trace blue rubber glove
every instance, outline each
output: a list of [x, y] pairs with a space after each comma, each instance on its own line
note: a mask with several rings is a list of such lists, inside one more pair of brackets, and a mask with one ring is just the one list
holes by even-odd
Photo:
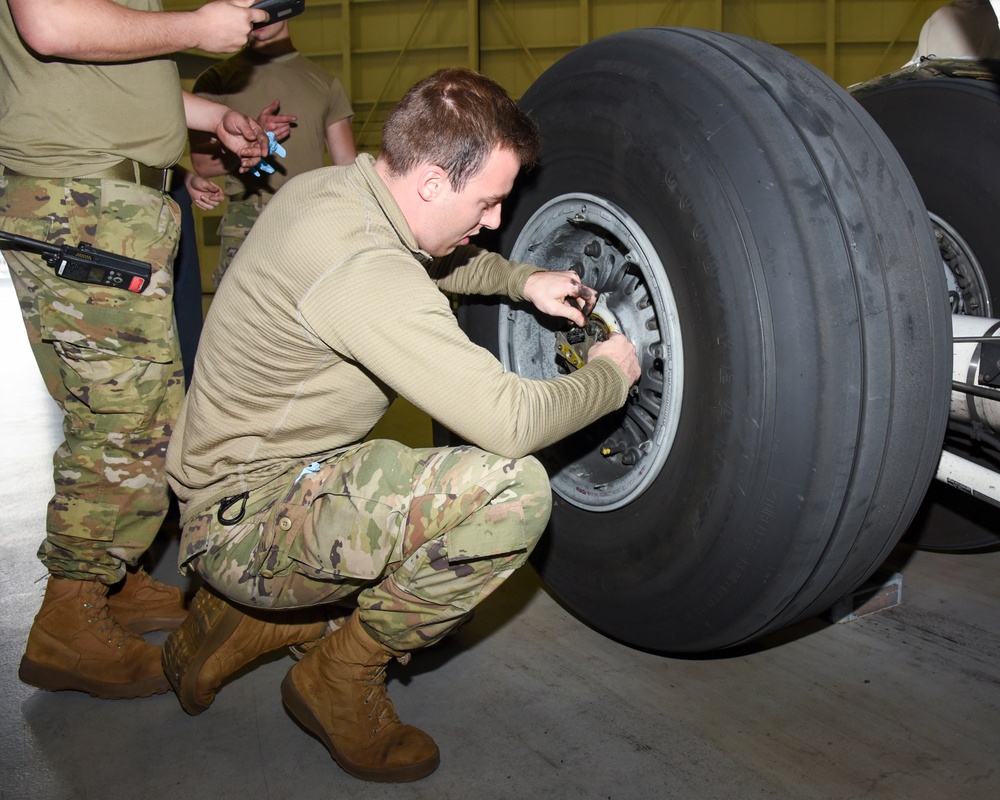
[[[267, 136], [269, 141], [269, 155], [276, 154], [280, 157], [286, 156], [286, 151], [282, 145], [276, 141], [273, 132], [267, 132]], [[250, 173], [255, 177], [262, 177], [263, 173], [271, 174], [275, 171], [273, 166], [264, 159], [262, 159]]]

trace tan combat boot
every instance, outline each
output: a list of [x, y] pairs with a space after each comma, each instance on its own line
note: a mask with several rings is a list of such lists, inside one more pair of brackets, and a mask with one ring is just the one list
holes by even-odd
[[111, 615], [120, 623], [137, 635], [157, 630], [172, 630], [182, 623], [187, 615], [183, 592], [180, 588], [154, 579], [141, 567], [127, 569], [125, 580], [109, 591], [108, 602]]
[[239, 607], [216, 595], [206, 587], [201, 587], [193, 598], [187, 618], [164, 642], [162, 659], [163, 669], [184, 710], [191, 715], [197, 715], [206, 710], [214, 700], [216, 692], [225, 679], [257, 657], [280, 648], [304, 643], [322, 637], [327, 628], [325, 616], [317, 609], [290, 611], [264, 611]]
[[170, 688], [160, 664], [160, 648], [148, 643], [119, 624], [109, 613], [106, 586], [98, 581], [76, 580], [50, 576], [42, 605], [34, 620], [18, 673], [24, 683], [49, 691], [68, 690], [82, 691], [99, 698], [118, 699], [148, 696], [165, 692]]
[[417, 728], [400, 722], [385, 688], [385, 668], [390, 659], [404, 654], [385, 647], [365, 632], [355, 611], [346, 625], [326, 637], [291, 668], [280, 686], [283, 702], [295, 718], [324, 744], [336, 762], [351, 775], [368, 781], [393, 782], [418, 780], [432, 773], [440, 763], [439, 749], [431, 737]]

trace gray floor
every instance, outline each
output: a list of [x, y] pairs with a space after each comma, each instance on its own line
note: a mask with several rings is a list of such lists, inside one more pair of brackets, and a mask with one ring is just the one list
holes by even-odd
[[[524, 569], [482, 607], [472, 623], [449, 643], [414, 658], [408, 668], [392, 668], [389, 689], [402, 718], [431, 732], [442, 750], [441, 768], [422, 783], [393, 786], [368, 785], [342, 773], [319, 743], [301, 730], [283, 709], [277, 687], [292, 661], [283, 655], [247, 670], [223, 688], [213, 706], [198, 718], [185, 715], [172, 695], [129, 701], [104, 701], [73, 693], [45, 693], [22, 685], [15, 675], [27, 633], [41, 599], [44, 574], [34, 555], [43, 527], [45, 502], [50, 492], [49, 456], [58, 439], [58, 421], [30, 360], [8, 278], [0, 273], [4, 377], [0, 389], [4, 462], [0, 479], [0, 575], [5, 589], [0, 606], [0, 800], [211, 798], [215, 800], [345, 798], [725, 798], [994, 798], [1000, 795], [997, 736], [1000, 732], [1000, 553], [950, 555], [900, 550], [893, 556], [903, 575], [903, 604], [843, 626], [812, 621], [749, 650], [706, 659], [667, 658], [631, 650], [595, 633], [566, 613], [542, 588], [533, 572]], [[177, 542], [167, 542], [153, 573], [180, 584], [173, 562]]]

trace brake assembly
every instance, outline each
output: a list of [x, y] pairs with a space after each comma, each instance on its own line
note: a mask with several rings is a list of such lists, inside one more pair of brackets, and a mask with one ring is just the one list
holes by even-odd
[[557, 355], [573, 370], [581, 369], [587, 361], [590, 348], [597, 343], [607, 340], [613, 332], [621, 332], [621, 327], [617, 319], [607, 306], [605, 295], [601, 294], [596, 302], [585, 327], [572, 326], [568, 331], [557, 331], [555, 344]]

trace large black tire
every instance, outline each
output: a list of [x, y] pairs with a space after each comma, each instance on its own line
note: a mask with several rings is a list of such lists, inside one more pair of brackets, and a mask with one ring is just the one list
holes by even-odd
[[[609, 309], [639, 347], [644, 370], [638, 392], [622, 412], [540, 454], [550, 471], [556, 496], [552, 522], [533, 562], [552, 591], [589, 625], [621, 641], [662, 652], [701, 652], [736, 645], [821, 612], [862, 582], [881, 564], [910, 521], [935, 470], [947, 415], [950, 377], [950, 321], [938, 257], [922, 203], [906, 169], [880, 130], [849, 95], [806, 63], [763, 43], [720, 33], [682, 29], [643, 29], [612, 35], [583, 46], [554, 65], [528, 91], [521, 103], [539, 123], [544, 142], [540, 167], [515, 188], [498, 241], [502, 251], [553, 269], [576, 269], [605, 292]], [[461, 309], [466, 330], [520, 373], [539, 378], [558, 374], [551, 329], [524, 309], [484, 303]]]
[[[852, 93], [886, 133], [907, 166], [929, 211], [940, 249], [955, 313], [992, 317], [1000, 316], [1000, 237], [996, 234], [1000, 205], [1000, 101], [1000, 62], [932, 59], [919, 65], [852, 87]], [[929, 550], [965, 550], [991, 548], [1000, 543], [993, 507], [941, 483], [934, 483], [906, 536], [914, 544]], [[997, 458], [961, 436], [950, 435], [945, 447], [996, 470]]]

